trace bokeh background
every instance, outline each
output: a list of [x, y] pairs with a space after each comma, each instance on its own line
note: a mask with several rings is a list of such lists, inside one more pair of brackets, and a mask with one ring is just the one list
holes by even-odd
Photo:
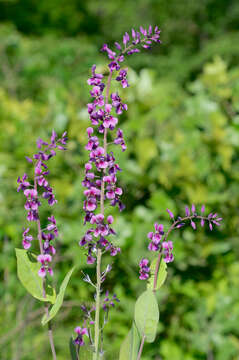
[[[92, 267], [86, 267], [84, 254], [77, 244], [83, 233], [82, 189], [83, 165], [87, 157], [84, 147], [86, 141], [85, 130], [89, 123], [85, 104], [89, 101], [89, 89], [86, 82], [93, 63], [103, 72], [108, 61], [99, 51], [102, 44], [120, 40], [124, 32], [141, 25], [158, 24], [162, 30], [162, 44], [151, 51], [132, 56], [128, 61], [131, 87], [120, 93], [130, 108], [120, 121], [126, 137], [128, 148], [126, 153], [116, 152], [123, 171], [120, 175], [126, 209], [121, 215], [114, 211], [119, 244], [122, 248], [122, 254], [114, 259], [113, 268], [104, 287], [116, 292], [121, 301], [119, 307], [111, 313], [110, 322], [105, 329], [105, 360], [117, 360], [120, 345], [130, 326], [136, 297], [143, 291], [145, 284], [138, 279], [138, 261], [148, 255], [146, 235], [156, 220], [169, 227], [166, 207], [181, 215], [186, 204], [206, 204], [207, 212], [216, 211], [224, 218], [222, 227], [211, 232], [207, 228], [194, 231], [190, 228], [173, 234], [175, 262], [170, 264], [167, 282], [158, 295], [161, 314], [156, 343], [145, 346], [143, 360], [200, 360], [239, 360], [239, 183], [239, 4], [237, 0], [204, 0], [200, 1], [182, 0], [120, 0], [116, 1], [78, 0], [0, 0], [0, 271], [0, 360], [16, 360], [51, 359], [46, 331], [40, 324], [42, 309], [38, 302], [26, 294], [16, 275], [15, 247], [21, 247], [22, 227], [26, 225], [23, 195], [16, 193], [16, 177], [32, 170], [23, 156], [33, 154], [37, 137], [47, 138], [53, 128], [60, 134], [67, 129], [69, 136], [68, 151], [58, 155], [51, 164], [51, 183], [54, 187], [58, 203], [53, 209], [60, 229], [60, 237], [56, 245], [58, 250], [54, 281], [57, 286], [74, 263], [77, 267], [68, 287], [63, 308], [54, 321], [54, 334], [59, 360], [69, 359], [68, 342], [75, 326], [81, 324], [82, 316], [79, 305], [93, 296], [92, 290], [82, 282], [82, 270], [93, 275]], [[105, 265], [113, 260], [105, 257]]]

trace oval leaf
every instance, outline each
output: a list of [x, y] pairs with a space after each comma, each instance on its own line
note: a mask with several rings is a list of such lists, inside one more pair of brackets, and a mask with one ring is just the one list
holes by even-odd
[[133, 325], [131, 329], [125, 338], [121, 346], [120, 351], [119, 360], [136, 360], [139, 349], [140, 341], [140, 337], [136, 325], [135, 327], [135, 323], [133, 323]]
[[[163, 259], [161, 259], [158, 274], [156, 288], [155, 290], [159, 290], [160, 288], [164, 283], [166, 279], [167, 275], [167, 265]], [[153, 290], [154, 284], [154, 278], [156, 265], [158, 257], [157, 257], [152, 260], [150, 267], [150, 274], [151, 274], [147, 284], [147, 288]]]
[[43, 297], [43, 278], [39, 277], [38, 272], [41, 266], [39, 262], [37, 262], [36, 255], [30, 252], [23, 249], [16, 249], [17, 265], [17, 271], [18, 277], [22, 284], [29, 293], [34, 297], [39, 300], [54, 303], [56, 298], [55, 291], [48, 283], [46, 289], [46, 297]]
[[153, 342], [155, 338], [157, 330], [157, 326], [159, 319], [159, 313], [157, 301], [153, 291], [149, 289], [144, 292], [137, 300], [135, 306], [135, 319], [136, 325], [139, 331], [141, 336], [145, 336], [147, 342]]
[[42, 321], [42, 325], [44, 325], [53, 318], [54, 318], [57, 313], [62, 305], [64, 297], [64, 294], [70, 278], [74, 270], [74, 266], [67, 274], [64, 279], [60, 287], [60, 290], [56, 298], [56, 300], [54, 304], [51, 308], [49, 312], [49, 316], [47, 318], [46, 313], [43, 317], [41, 323]]

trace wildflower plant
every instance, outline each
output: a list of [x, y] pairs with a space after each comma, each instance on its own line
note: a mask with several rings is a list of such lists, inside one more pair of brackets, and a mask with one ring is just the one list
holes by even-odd
[[[139, 31], [132, 29], [131, 34], [125, 33], [121, 43], [115, 42], [114, 50], [110, 49], [108, 45], [104, 44], [101, 50], [107, 54], [109, 60], [107, 74], [97, 73], [96, 65], [92, 66], [91, 75], [87, 82], [90, 88], [91, 103], [87, 104], [90, 124], [87, 130], [87, 143], [85, 148], [89, 155], [84, 171], [84, 176], [82, 183], [85, 198], [83, 203], [85, 232], [78, 245], [85, 250], [87, 264], [95, 267], [95, 278], [90, 278], [89, 274], [84, 274], [83, 280], [94, 288], [94, 305], [89, 307], [82, 305], [83, 322], [74, 328], [74, 334], [70, 342], [71, 357], [75, 360], [81, 358], [81, 348], [85, 346], [89, 358], [96, 360], [104, 358], [104, 326], [108, 323], [110, 309], [116, 306], [119, 301], [116, 294], [110, 294], [104, 283], [108, 274], [113, 269], [110, 264], [102, 269], [102, 258], [106, 253], [113, 257], [118, 256], [121, 250], [117, 243], [117, 235], [114, 229], [114, 219], [111, 213], [111, 207], [118, 207], [119, 211], [123, 211], [125, 207], [121, 199], [124, 190], [118, 185], [118, 175], [122, 170], [113, 152], [115, 146], [119, 146], [124, 153], [127, 148], [122, 129], [118, 127], [119, 121], [118, 117], [129, 108], [121, 99], [120, 92], [111, 92], [111, 86], [114, 81], [124, 89], [130, 86], [127, 75], [129, 70], [123, 65], [126, 58], [140, 52], [143, 49], [150, 49], [153, 43], [160, 44], [160, 30], [156, 27], [149, 26], [148, 30], [141, 27]], [[43, 325], [48, 324], [48, 329], [53, 359], [57, 359], [51, 327], [51, 321], [58, 311], [62, 303], [65, 290], [73, 269], [66, 276], [60, 288], [58, 295], [50, 283], [53, 272], [51, 264], [56, 251], [53, 243], [59, 235], [55, 219], [52, 214], [47, 218], [48, 222], [46, 227], [42, 229], [39, 209], [42, 200], [46, 200], [51, 207], [56, 201], [53, 191], [48, 182], [47, 177], [49, 171], [46, 162], [56, 155], [56, 149], [65, 150], [66, 140], [66, 132], [59, 139], [53, 130], [50, 143], [47, 143], [40, 139], [37, 141], [38, 153], [27, 159], [33, 166], [34, 172], [32, 184], [25, 173], [22, 178], [18, 178], [18, 191], [22, 190], [26, 198], [27, 221], [36, 225], [36, 236], [33, 236], [33, 230], [29, 226], [23, 230], [23, 249], [16, 249], [18, 264], [18, 276], [25, 287], [34, 297], [45, 303], [45, 314], [42, 320]], [[189, 224], [195, 231], [198, 224], [202, 227], [208, 224], [210, 231], [215, 226], [219, 226], [222, 219], [215, 212], [205, 216], [205, 205], [198, 214], [194, 205], [185, 208], [185, 215], [177, 217], [167, 208], [171, 224], [166, 232], [162, 224], [154, 223], [154, 230], [148, 233], [148, 251], [156, 254], [152, 261], [146, 258], [142, 258], [139, 263], [139, 280], [147, 280], [147, 288], [136, 301], [134, 317], [132, 327], [121, 346], [119, 360], [140, 360], [145, 342], [153, 342], [156, 336], [159, 314], [158, 303], [155, 295], [165, 281], [167, 274], [167, 264], [174, 260], [173, 243], [170, 239], [171, 233], [175, 230], [183, 228]], [[38, 240], [38, 254], [31, 250], [34, 239]], [[37, 247], [33, 245], [35, 252]]]

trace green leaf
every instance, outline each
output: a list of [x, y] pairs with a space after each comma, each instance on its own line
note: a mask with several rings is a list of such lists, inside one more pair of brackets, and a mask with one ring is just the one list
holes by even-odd
[[[167, 265], [163, 259], [161, 259], [159, 269], [157, 280], [156, 289], [157, 291], [163, 285], [166, 279], [167, 275]], [[154, 282], [154, 278], [156, 265], [158, 257], [155, 257], [151, 263], [150, 268], [150, 274], [151, 274], [147, 284], [147, 289], [149, 289], [153, 290]]]
[[157, 325], [159, 320], [159, 313], [157, 301], [153, 291], [149, 289], [144, 292], [137, 300], [135, 306], [135, 314], [134, 316], [136, 324], [141, 336], [145, 335], [147, 342], [153, 342], [155, 338], [157, 329]]
[[50, 310], [48, 318], [45, 313], [42, 319], [42, 325], [44, 325], [53, 318], [55, 317], [61, 306], [63, 302], [64, 296], [65, 291], [73, 271], [74, 271], [74, 266], [67, 274], [64, 279], [60, 287], [60, 290], [56, 298], [56, 300], [54, 304]]
[[71, 360], [78, 360], [78, 357], [76, 347], [72, 336], [71, 338], [70, 336], [69, 345], [71, 357]]
[[41, 266], [39, 262], [37, 262], [36, 255], [31, 252], [27, 251], [23, 249], [16, 249], [17, 265], [17, 271], [18, 277], [22, 284], [31, 295], [37, 299], [42, 301], [46, 301], [50, 302], [54, 304], [56, 296], [55, 291], [47, 281], [46, 285], [46, 297], [43, 297], [43, 278], [39, 277], [38, 272]]
[[140, 341], [140, 337], [136, 326], [134, 322], [133, 325], [131, 329], [125, 338], [121, 346], [120, 351], [119, 360], [136, 360], [139, 348]]

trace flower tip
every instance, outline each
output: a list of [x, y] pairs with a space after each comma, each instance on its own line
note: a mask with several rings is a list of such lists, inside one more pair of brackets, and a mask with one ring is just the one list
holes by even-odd
[[174, 215], [168, 208], [167, 211], [171, 219], [172, 218], [173, 220], [174, 216]]

